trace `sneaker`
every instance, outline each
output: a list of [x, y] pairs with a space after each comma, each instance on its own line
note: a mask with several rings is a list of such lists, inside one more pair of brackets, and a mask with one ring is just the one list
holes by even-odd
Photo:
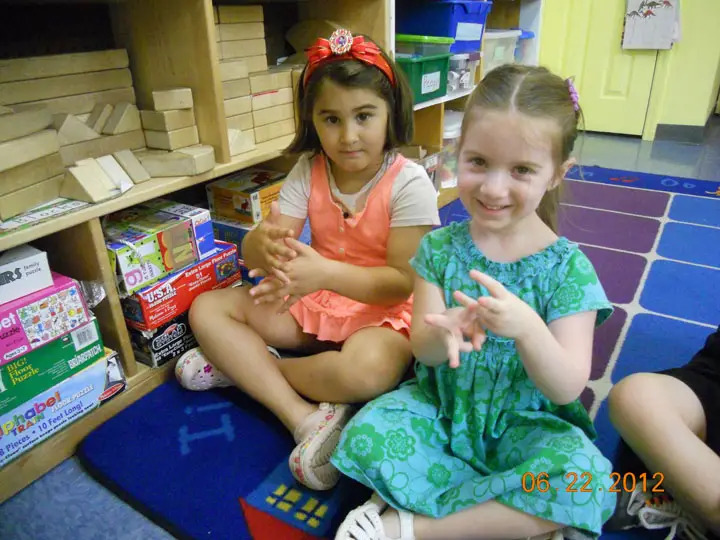
[[318, 410], [307, 417], [303, 423], [299, 426], [294, 435], [297, 444], [289, 457], [289, 468], [297, 481], [313, 490], [328, 490], [333, 488], [339, 480], [340, 473], [330, 461], [339, 441], [342, 430], [349, 421], [353, 414], [353, 409], [350, 405], [342, 404], [321, 403]]
[[[199, 347], [185, 352], [178, 360], [175, 367], [175, 375], [180, 385], [189, 390], [196, 391], [205, 391], [213, 388], [234, 386], [234, 383], [220, 371], [209, 363]], [[281, 355], [273, 348], [269, 346], [266, 348], [275, 356], [279, 359]]]
[[[615, 531], [625, 530], [642, 526], [640, 522], [638, 514], [639, 510], [645, 507], [650, 497], [642, 490], [642, 486], [639, 483], [631, 493], [623, 490], [618, 494], [615, 512], [603, 527], [603, 530], [610, 532]], [[652, 489], [653, 485], [648, 487]]]
[[658, 529], [671, 528], [665, 540], [670, 540], [676, 537], [691, 540], [708, 540], [707, 529], [699, 523], [691, 516], [675, 501], [669, 495], [665, 494], [650, 499], [645, 506], [640, 509], [637, 514], [642, 527], [646, 529]]

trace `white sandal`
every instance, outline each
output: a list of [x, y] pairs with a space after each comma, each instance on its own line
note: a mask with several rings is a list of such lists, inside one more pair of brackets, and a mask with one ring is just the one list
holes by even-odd
[[368, 501], [359, 507], [349, 512], [336, 533], [335, 540], [415, 540], [413, 522], [414, 515], [408, 512], [397, 510], [399, 518], [400, 530], [400, 537], [391, 539], [386, 535], [380, 514], [389, 506], [375, 493]]

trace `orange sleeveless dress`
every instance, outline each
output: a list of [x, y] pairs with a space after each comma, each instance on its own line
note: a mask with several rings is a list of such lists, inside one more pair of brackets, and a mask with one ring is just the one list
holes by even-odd
[[[400, 154], [369, 193], [364, 209], [353, 216], [344, 219], [343, 208], [332, 198], [324, 155], [317, 155], [313, 160], [311, 170], [311, 182], [308, 213], [311, 232], [311, 245], [318, 253], [330, 259], [365, 267], [386, 266], [387, 245], [390, 232], [391, 215], [390, 210], [392, 187], [395, 179], [406, 163], [406, 159]], [[305, 333], [315, 334], [320, 341], [344, 342], [348, 337], [361, 328], [387, 326], [408, 336], [411, 321], [412, 297], [400, 304], [392, 306], [370, 305], [356, 301], [327, 290], [320, 290], [305, 296], [289, 310]]]

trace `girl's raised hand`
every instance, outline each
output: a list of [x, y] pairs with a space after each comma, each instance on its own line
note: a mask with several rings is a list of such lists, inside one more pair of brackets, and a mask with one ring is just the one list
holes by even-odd
[[[484, 331], [477, 321], [477, 303], [473, 301], [464, 307], [451, 308], [440, 314], [426, 314], [424, 318], [425, 323], [431, 326], [445, 330], [443, 334], [448, 357], [448, 364], [450, 368], [457, 368], [460, 364], [459, 356], [461, 352], [470, 352], [474, 350], [480, 350], [486, 338]], [[469, 341], [464, 340], [467, 336]]]
[[283, 264], [287, 261], [295, 257], [294, 251], [282, 241], [287, 238], [293, 238], [294, 234], [292, 229], [279, 226], [280, 212], [279, 205], [276, 200], [271, 203], [270, 214], [256, 227], [255, 234], [259, 237], [257, 241], [264, 265], [267, 270], [274, 268], [282, 270]]
[[478, 299], [474, 299], [459, 291], [454, 292], [455, 299], [464, 306], [476, 305], [477, 320], [483, 328], [491, 331], [500, 336], [513, 339], [519, 339], [525, 331], [533, 327], [537, 314], [529, 305], [508, 290], [499, 282], [488, 275], [472, 269], [469, 274], [472, 279], [488, 290], [490, 296], [482, 296]]

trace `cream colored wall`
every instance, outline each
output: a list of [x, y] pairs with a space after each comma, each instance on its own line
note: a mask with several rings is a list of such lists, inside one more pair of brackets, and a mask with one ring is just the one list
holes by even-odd
[[704, 125], [715, 104], [720, 84], [720, 4], [717, 0], [682, 0], [680, 4], [682, 33], [680, 42], [676, 43], [670, 51], [659, 51], [643, 139], [653, 140], [658, 123], [695, 126]]

